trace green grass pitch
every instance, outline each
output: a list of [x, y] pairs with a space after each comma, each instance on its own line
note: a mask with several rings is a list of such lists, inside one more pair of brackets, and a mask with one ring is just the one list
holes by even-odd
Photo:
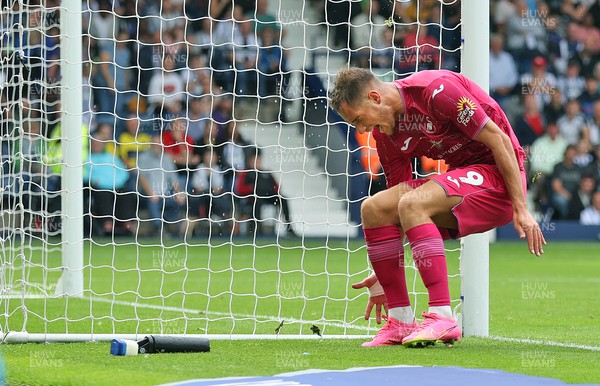
[[[426, 349], [406, 349], [402, 347], [360, 348], [360, 340], [303, 340], [213, 341], [211, 353], [146, 355], [131, 357], [111, 357], [107, 343], [2, 345], [8, 384], [47, 385], [97, 385], [128, 384], [150, 385], [187, 379], [229, 376], [269, 375], [312, 368], [338, 369], [396, 364], [485, 368], [556, 378], [572, 383], [600, 383], [600, 368], [596, 365], [599, 352], [577, 346], [600, 347], [600, 312], [597, 306], [599, 299], [600, 245], [596, 243], [549, 243], [542, 258], [530, 256], [524, 243], [497, 243], [490, 246], [490, 331], [493, 336], [520, 339], [516, 341], [468, 338], [451, 348], [440, 345]], [[276, 247], [266, 239], [254, 248], [250, 243], [222, 244], [209, 249], [205, 246], [174, 246], [162, 249], [159, 243], [85, 246], [86, 287], [92, 290], [85, 299], [27, 299], [2, 299], [2, 310], [11, 314], [9, 325], [11, 330], [21, 330], [24, 322], [22, 310], [27, 309], [27, 330], [31, 332], [131, 333], [136, 331], [141, 335], [153, 333], [271, 334], [283, 319], [282, 334], [310, 334], [312, 324], [318, 325], [325, 336], [345, 332], [352, 335], [374, 334], [377, 325], [362, 320], [366, 298], [364, 292], [352, 290], [350, 284], [364, 277], [366, 265], [363, 243], [323, 242], [289, 242]], [[33, 295], [52, 291], [60, 275], [59, 269], [45, 271], [31, 267], [26, 285], [13, 289]], [[24, 257], [34, 265], [60, 266], [59, 250], [42, 254], [34, 251]], [[457, 251], [448, 253], [449, 273], [457, 273]], [[450, 278], [453, 298], [459, 295], [459, 278]], [[418, 313], [426, 309], [426, 299], [420, 294], [416, 298]], [[525, 339], [554, 342], [558, 344], [525, 343]], [[413, 270], [408, 270], [409, 288], [415, 279]], [[417, 293], [424, 289], [417, 279]]]

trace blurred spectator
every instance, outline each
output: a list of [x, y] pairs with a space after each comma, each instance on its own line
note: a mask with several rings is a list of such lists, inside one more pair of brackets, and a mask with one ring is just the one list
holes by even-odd
[[590, 76], [585, 79], [585, 88], [579, 98], [581, 109], [585, 116], [589, 118], [594, 116], [594, 104], [598, 101], [600, 101], [600, 93], [598, 89], [598, 81], [594, 77]]
[[[43, 161], [46, 151], [46, 140], [40, 133], [40, 118], [33, 116], [22, 119], [22, 124], [23, 130], [22, 134], [16, 137], [13, 144], [12, 163], [12, 167], [9, 173], [2, 173], [5, 178], [12, 174], [21, 179], [21, 182], [13, 179], [14, 187], [14, 193], [20, 190], [22, 195], [21, 202], [27, 209], [39, 211], [41, 202], [40, 191], [45, 174], [45, 166]], [[3, 159], [9, 154], [2, 152]], [[10, 184], [10, 183], [3, 186], [4, 191]]]
[[100, 0], [98, 3], [98, 9], [90, 12], [89, 23], [89, 33], [91, 37], [97, 41], [97, 46], [103, 50], [108, 50], [113, 44], [113, 39], [117, 34], [117, 29], [118, 25], [116, 21], [116, 17], [117, 13], [112, 11], [112, 1], [108, 0]]
[[188, 46], [184, 34], [185, 29], [173, 29], [162, 32], [162, 42], [164, 46], [162, 51], [163, 55], [173, 58], [175, 63], [175, 70], [184, 80], [182, 73], [186, 68], [188, 63]]
[[187, 22], [186, 18], [184, 15], [184, 10], [183, 8], [184, 2], [179, 1], [167, 0], [160, 0], [161, 8], [160, 12], [161, 18], [161, 27], [165, 30], [178, 30], [182, 31], [185, 30]]
[[589, 138], [592, 144], [596, 146], [600, 144], [600, 99], [593, 104], [593, 112], [592, 118], [587, 120], [586, 124], [588, 129], [589, 134]]
[[191, 181], [191, 190], [189, 198], [189, 205], [190, 217], [197, 217], [220, 221], [232, 219], [233, 203], [233, 198], [230, 188], [231, 185], [227, 186], [225, 180], [225, 173], [217, 164], [217, 155], [214, 151], [206, 150], [203, 156], [203, 162], [195, 172]]
[[562, 161], [564, 153], [568, 145], [565, 139], [560, 135], [558, 127], [555, 122], [549, 122], [546, 129], [546, 133], [535, 140], [530, 149], [530, 154], [529, 158], [530, 162], [530, 168], [532, 173], [540, 172], [546, 175], [552, 174], [554, 167]]
[[40, 118], [33, 116], [22, 119], [22, 123], [23, 131], [21, 135], [16, 136], [13, 146], [13, 171], [18, 173], [20, 170], [25, 174], [35, 174], [39, 176], [44, 170], [43, 158], [45, 154], [47, 140], [40, 134]]
[[371, 49], [374, 47], [381, 47], [383, 40], [383, 32], [387, 29], [384, 18], [379, 13], [379, 0], [367, 0], [362, 3], [362, 12], [353, 17], [350, 24], [351, 42], [351, 48], [354, 50], [353, 55], [359, 67], [367, 68], [372, 57]]
[[571, 61], [572, 60], [578, 63], [581, 69], [581, 75], [585, 77], [593, 76], [594, 67], [600, 60], [600, 54], [597, 52], [593, 52], [592, 37], [586, 37], [582, 45], [581, 49], [577, 49], [573, 54]]
[[499, 0], [495, 2], [495, 6], [491, 15], [498, 29], [497, 33], [505, 33], [506, 25], [509, 19], [515, 15], [516, 11], [515, 6], [512, 1], [508, 0]]
[[512, 3], [515, 5], [515, 13], [510, 16], [507, 21], [506, 32], [506, 42], [507, 50], [512, 53], [521, 72], [525, 70], [531, 59], [537, 55], [547, 53], [546, 42], [546, 32], [537, 12], [528, 11], [526, 2], [521, 0], [517, 0]]
[[593, 19], [595, 28], [600, 29], [600, 3], [597, 1], [592, 1], [590, 8], [588, 9], [588, 13], [593, 16]]
[[238, 28], [234, 32], [233, 41], [233, 45], [230, 49], [229, 55], [233, 60], [235, 71], [234, 90], [237, 95], [257, 95], [257, 85], [256, 75], [258, 51], [258, 41], [252, 27], [252, 22], [245, 18], [237, 23]]
[[210, 93], [211, 90], [205, 88], [206, 80], [210, 83], [210, 79], [211, 75], [210, 70], [205, 62], [205, 57], [198, 54], [195, 55], [188, 56], [189, 64], [188, 68], [184, 71], [182, 77], [185, 81], [187, 97], [198, 97]]
[[576, 154], [573, 161], [574, 163], [584, 169], [593, 162], [592, 146], [588, 139], [582, 138], [576, 143]]
[[259, 96], [263, 97], [271, 95], [276, 95], [281, 88], [283, 81], [283, 72], [287, 71], [286, 59], [283, 51], [276, 38], [276, 31], [271, 28], [263, 28], [260, 35], [261, 39], [261, 44], [259, 48], [258, 57], [259, 81], [259, 87], [258, 92]]
[[126, 31], [130, 37], [134, 37], [138, 34], [140, 21], [137, 16], [143, 14], [143, 12], [138, 12], [138, 6], [144, 3], [128, 2], [122, 2], [122, 6], [121, 11], [118, 15], [119, 21], [119, 27], [121, 31]]
[[106, 123], [100, 124], [92, 134], [94, 138], [104, 143], [104, 152], [115, 155], [117, 155], [115, 136], [115, 130], [114, 125]]
[[578, 52], [582, 50], [582, 44], [580, 40], [580, 34], [579, 25], [574, 22], [568, 22], [567, 26], [566, 35], [566, 47], [564, 47], [568, 53], [567, 60], [573, 58], [577, 56]]
[[251, 230], [257, 234], [263, 234], [262, 224], [265, 219], [262, 216], [262, 210], [265, 205], [275, 205], [277, 209], [276, 219], [279, 219], [283, 213], [284, 223], [289, 236], [296, 236], [293, 228], [287, 199], [280, 194], [280, 188], [272, 173], [262, 169], [260, 150], [257, 147], [256, 151], [251, 152], [247, 160], [248, 167], [247, 170], [239, 174], [236, 180], [234, 193], [239, 196], [245, 204], [242, 210], [243, 218], [250, 218]]
[[197, 29], [202, 28], [198, 26], [198, 20], [202, 21], [208, 18], [209, 12], [209, 0], [198, 0], [200, 1], [185, 2], [185, 13], [188, 17], [188, 22], [191, 22], [191, 25], [194, 30], [199, 30]]
[[194, 55], [201, 55], [206, 58], [212, 58], [212, 51], [213, 47], [212, 42], [212, 35], [211, 28], [213, 24], [210, 18], [206, 17], [199, 21], [200, 25], [200, 29], [196, 32], [193, 39], [194, 43], [191, 49]]
[[439, 42], [437, 38], [428, 34], [427, 26], [415, 26], [405, 35], [403, 46], [400, 50], [400, 54], [398, 60], [398, 72], [402, 74], [412, 73], [418, 71], [438, 68], [439, 59], [440, 55]]
[[210, 123], [210, 118], [211, 108], [210, 101], [208, 96], [201, 97], [197, 97], [192, 99], [189, 105], [188, 112], [188, 121], [187, 126], [188, 134], [193, 140], [196, 145], [203, 144], [209, 144], [210, 142], [209, 133], [211, 124]]
[[171, 115], [178, 115], [182, 110], [182, 102], [186, 99], [184, 79], [175, 71], [177, 58], [169, 55], [165, 55], [162, 66], [162, 69], [155, 73], [151, 78], [148, 90], [148, 100], [151, 104], [150, 108], [156, 116], [165, 118]]
[[236, 121], [230, 121], [227, 126], [227, 131], [229, 140], [221, 144], [219, 147], [222, 148], [221, 154], [222, 158], [222, 164], [228, 171], [239, 172], [246, 169], [246, 155], [249, 151], [249, 142], [244, 139], [239, 131]]
[[533, 94], [523, 94], [523, 102], [525, 110], [522, 116], [519, 117], [514, 128], [520, 144], [523, 146], [529, 146], [539, 137], [544, 134], [544, 120], [537, 104], [537, 100]]
[[255, 11], [250, 12], [246, 13], [246, 17], [253, 20], [253, 29], [258, 33], [256, 34], [261, 34], [264, 29], [268, 28], [272, 29], [276, 32], [276, 36], [279, 36], [282, 31], [276, 17], [268, 12], [268, 0], [256, 0], [256, 6]]
[[552, 14], [560, 15], [561, 13], [561, 9], [563, 2], [563, 0], [546, 0], [547, 6], [548, 4], [549, 12]]
[[227, 124], [227, 140], [214, 147], [215, 151], [218, 156], [219, 163], [225, 171], [225, 182], [227, 186], [232, 187], [239, 173], [243, 172], [247, 167], [246, 162], [248, 155], [254, 148], [250, 148], [250, 143], [244, 139], [239, 130], [235, 121], [232, 121]]
[[588, 132], [583, 115], [581, 114], [579, 102], [576, 100], [568, 100], [566, 107], [566, 113], [557, 122], [562, 136], [566, 139], [569, 144], [573, 145], [577, 143], [580, 138], [587, 138]]
[[[550, 103], [546, 104], [543, 108], [543, 111], [545, 119], [550, 122], [556, 122], [565, 114], [565, 110], [562, 95], [559, 89], [554, 89], [551, 95]], [[539, 97], [538, 102], [539, 104]]]
[[[50, 84], [57, 87], [60, 82], [60, 41], [61, 37], [60, 30], [57, 25], [56, 27], [51, 27], [46, 34], [44, 42], [44, 46], [42, 50], [44, 63], [46, 64], [45, 73], [45, 81]], [[58, 98], [59, 92], [46, 94], [46, 102], [53, 101], [54, 98]]]
[[386, 28], [383, 32], [383, 37], [380, 45], [373, 48], [372, 66], [375, 68], [389, 69], [394, 68], [394, 55], [395, 51], [394, 42], [394, 30], [391, 28]]
[[90, 212], [92, 216], [92, 233], [98, 233], [94, 226], [95, 220], [99, 221], [103, 236], [109, 236], [117, 233], [115, 226], [122, 225], [124, 231], [130, 234], [134, 233], [136, 228], [133, 221], [136, 215], [135, 195], [129, 194], [126, 190], [129, 175], [126, 165], [115, 155], [105, 151], [105, 141], [92, 137], [90, 141], [90, 155], [84, 166], [84, 180], [89, 184], [90, 198]]
[[[211, 33], [213, 52], [212, 50], [211, 65], [215, 82], [227, 92], [233, 92], [234, 78], [232, 73], [233, 63], [232, 49], [233, 37], [239, 34], [239, 26], [236, 21], [243, 20], [243, 9], [239, 6], [229, 5], [230, 1], [225, 0], [211, 2], [211, 16], [214, 18], [212, 22], [212, 35]], [[224, 17], [218, 19], [219, 9], [224, 10]]]
[[142, 28], [139, 34], [139, 40], [137, 43], [137, 54], [133, 64], [137, 72], [136, 77], [139, 92], [141, 95], [148, 96], [149, 92], [149, 86], [154, 74], [162, 65], [162, 58], [157, 55], [156, 54], [162, 51], [162, 47], [159, 30], [153, 33], [151, 33]]
[[349, 25], [348, 21], [352, 19], [353, 10], [359, 9], [360, 5], [354, 2], [342, 2], [331, 0], [325, 0], [325, 16], [327, 24], [328, 35], [331, 35], [333, 39], [330, 42], [331, 48], [347, 48], [349, 44]]
[[126, 131], [119, 136], [117, 143], [117, 151], [122, 160], [129, 169], [135, 168], [137, 164], [137, 156], [149, 148], [151, 143], [151, 139], [150, 135], [140, 131], [140, 121], [137, 115], [132, 114], [128, 116], [126, 123]]
[[600, 51], [600, 30], [594, 27], [593, 16], [589, 14], [586, 14], [580, 24], [581, 36], [581, 40], [583, 43], [589, 50], [591, 55], [597, 55]]
[[548, 58], [549, 56], [550, 66], [556, 69], [558, 73], [565, 73], [570, 55], [568, 42], [561, 27], [560, 18], [555, 14], [551, 14], [547, 17], [547, 21], [545, 25], [547, 34]]
[[490, 56], [490, 64], [489, 69], [490, 77], [489, 82], [490, 94], [505, 110], [506, 106], [506, 100], [512, 93], [519, 79], [519, 75], [512, 55], [503, 50], [504, 42], [503, 35], [495, 34], [491, 36], [490, 45], [491, 49]]
[[577, 21], [581, 21], [587, 11], [589, 2], [582, 1], [578, 0], [564, 0], [560, 10], [562, 14], [568, 17], [569, 19]]
[[[158, 134], [151, 138], [151, 143], [150, 148], [140, 153], [137, 159], [137, 166], [139, 173], [139, 178], [138, 182], [141, 189], [140, 193], [144, 193], [147, 199], [147, 206], [150, 217], [150, 222], [152, 226], [151, 234], [162, 233], [169, 230], [164, 227], [163, 219], [172, 222], [182, 220], [182, 210], [185, 203], [185, 195], [182, 194], [177, 172], [174, 162], [170, 155], [166, 152], [161, 143], [161, 138]], [[181, 222], [180, 233], [186, 224]]]
[[590, 165], [588, 166], [588, 170], [594, 177], [597, 182], [600, 183], [600, 146], [596, 146], [594, 150], [594, 162]]
[[404, 23], [418, 22], [423, 23], [430, 19], [433, 8], [439, 6], [439, 2], [436, 0], [421, 0], [417, 2], [410, 2], [400, 1], [396, 2], [395, 13], [402, 21]]
[[583, 172], [581, 168], [574, 163], [573, 160], [576, 154], [576, 149], [574, 145], [569, 145], [565, 151], [565, 153], [563, 161], [555, 166], [552, 177], [552, 203], [558, 215], [559, 220], [567, 217], [568, 213], [568, 206], [571, 199], [578, 186]]
[[598, 191], [593, 194], [592, 199], [592, 204], [581, 212], [580, 221], [581, 225], [600, 225], [600, 191]]
[[580, 220], [580, 216], [582, 211], [591, 205], [592, 195], [596, 187], [596, 182], [592, 176], [587, 174], [582, 176], [581, 180], [579, 182], [579, 186], [572, 198], [569, 202], [569, 206], [567, 219], [572, 220]]
[[213, 144], [218, 145], [228, 140], [227, 131], [227, 124], [233, 120], [233, 99], [229, 96], [223, 96], [215, 100], [215, 107], [212, 112], [212, 118], [213, 124], [211, 130], [211, 140]]
[[571, 60], [568, 65], [565, 75], [558, 78], [558, 87], [567, 100], [573, 99], [577, 99], [581, 95], [585, 88], [585, 82], [584, 78], [580, 74], [580, 67], [577, 61]]
[[547, 209], [550, 203], [551, 189], [550, 184], [555, 166], [561, 162], [566, 149], [568, 145], [565, 139], [559, 133], [559, 129], [555, 122], [549, 122], [546, 129], [546, 133], [534, 141], [530, 149], [530, 153], [528, 158], [530, 162], [529, 170], [531, 178], [534, 183], [530, 184], [530, 189], [534, 191], [536, 202], [539, 202], [541, 207]]
[[523, 94], [534, 94], [538, 100], [538, 105], [541, 108], [547, 104], [550, 103], [552, 94], [555, 92], [557, 84], [556, 77], [551, 73], [547, 71], [547, 62], [545, 58], [541, 56], [536, 56], [532, 61], [531, 72], [523, 74], [521, 78], [521, 90]]
[[95, 100], [97, 104], [96, 111], [99, 113], [97, 119], [99, 123], [107, 123], [115, 121], [115, 115], [121, 117], [125, 116], [128, 102], [131, 97], [129, 77], [129, 71], [128, 69], [131, 65], [131, 59], [130, 52], [127, 47], [127, 41], [129, 38], [126, 32], [121, 32], [118, 36], [116, 44], [107, 45], [99, 52], [99, 66], [94, 78], [94, 86], [96, 87]]
[[195, 142], [187, 132], [187, 119], [183, 115], [172, 120], [168, 125], [168, 129], [162, 132], [162, 140], [165, 150], [172, 158], [176, 167], [179, 172], [179, 180], [182, 191], [188, 191], [188, 186], [189, 176], [193, 169], [196, 169], [201, 160], [199, 155], [195, 153], [194, 148]]
[[[63, 160], [62, 145], [62, 130], [60, 121], [61, 113], [60, 104], [57, 104], [57, 123], [53, 130], [51, 131], [48, 139], [46, 156], [44, 162], [47, 166], [47, 172], [48, 174], [46, 183], [48, 191], [57, 192], [61, 189], [61, 180]], [[89, 143], [89, 127], [83, 123], [81, 130], [82, 160], [84, 163], [88, 159]]]

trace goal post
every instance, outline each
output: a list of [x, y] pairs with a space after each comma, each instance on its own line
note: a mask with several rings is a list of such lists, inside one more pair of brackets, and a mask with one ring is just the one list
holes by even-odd
[[[270, 0], [268, 10], [219, 9], [226, 2], [209, 1], [214, 6], [205, 14], [193, 7], [177, 10], [178, 2], [147, 9], [116, 9], [104, 1], [60, 1], [60, 22], [52, 9], [30, 5], [24, 0], [11, 0], [1, 15], [3, 34], [0, 49], [5, 67], [0, 75], [3, 110], [15, 108], [13, 137], [2, 137], [3, 178], [0, 259], [0, 327], [6, 343], [106, 341], [113, 338], [138, 339], [147, 334], [185, 335], [201, 334], [212, 339], [346, 339], [371, 337], [381, 326], [363, 319], [367, 293], [351, 289], [351, 284], [364, 278], [371, 271], [355, 208], [368, 193], [371, 170], [358, 165], [356, 154], [366, 146], [354, 144], [354, 134], [327, 120], [329, 115], [322, 103], [339, 68], [367, 48], [372, 56], [389, 54], [390, 64], [370, 68], [388, 80], [406, 75], [394, 67], [399, 60], [411, 73], [419, 69], [420, 58], [439, 55], [434, 64], [442, 69], [442, 54], [461, 52], [462, 72], [487, 90], [488, 6], [477, 0], [462, 0], [461, 22], [449, 28], [443, 24], [446, 9], [459, 1], [440, 1], [438, 19], [407, 23], [393, 18], [394, 6], [407, 6], [407, 1], [392, 1], [388, 17], [371, 23], [386, 33], [436, 27], [439, 43], [399, 47], [375, 45], [374, 32], [369, 33], [368, 46], [351, 48], [353, 29], [370, 23], [354, 23], [330, 9], [316, 9], [316, 1]], [[454, 309], [460, 308], [464, 336], [487, 336], [489, 315], [488, 240], [485, 234], [462, 238], [460, 247], [447, 246]], [[414, 311], [426, 308], [426, 291], [407, 249], [407, 281]], [[25, 84], [39, 86], [41, 91], [25, 105], [2, 91]], [[58, 139], [47, 131], [60, 121], [60, 160], [33, 150], [38, 139], [42, 150]], [[254, 58], [254, 67], [244, 68], [252, 59], [221, 66], [228, 54], [253, 58], [253, 51], [269, 50], [270, 67]], [[52, 48], [60, 47], [60, 88], [44, 69]], [[108, 185], [84, 184], [84, 177], [110, 164]], [[461, 47], [447, 48], [442, 36], [461, 25], [463, 37]], [[260, 193], [256, 183], [264, 171], [271, 171], [277, 190]], [[13, 52], [20, 52], [31, 71], [26, 80], [4, 75], [21, 67]], [[177, 154], [167, 155], [166, 146], [184, 146], [190, 157], [173, 169]], [[50, 37], [53, 24], [60, 24], [60, 39], [55, 46], [44, 46], [40, 39]], [[53, 111], [56, 101], [46, 100], [49, 89], [60, 95], [60, 111]], [[81, 103], [91, 99], [95, 98], [91, 120]], [[110, 216], [93, 205], [112, 201]], [[60, 186], [49, 189], [49, 175], [62, 177]], [[111, 30], [102, 15], [115, 20], [120, 29]], [[258, 200], [277, 197], [260, 211]], [[115, 188], [124, 171], [130, 174], [126, 183]], [[203, 131], [191, 146], [185, 137]], [[92, 158], [100, 142], [103, 157]], [[219, 170], [209, 165], [216, 153]], [[153, 170], [162, 173], [158, 180], [151, 182]], [[243, 178], [255, 172], [254, 185]], [[185, 204], [177, 204], [177, 194], [185, 196]], [[242, 37], [251, 22], [253, 31]], [[369, 3], [352, 1], [350, 7]], [[201, 172], [212, 176], [201, 181]], [[414, 11], [419, 19], [419, 0]], [[112, 84], [104, 78], [113, 73]], [[142, 166], [141, 153], [149, 165]], [[201, 184], [191, 183], [193, 174]], [[32, 46], [18, 47], [24, 41]]]
[[[486, 232], [461, 238], [462, 251], [460, 263], [462, 279], [461, 283], [462, 291], [462, 320], [463, 332], [465, 336], [478, 336], [485, 337], [489, 335], [489, 234]], [[487, 92], [489, 87], [489, 2], [476, 0], [462, 0], [461, 4], [462, 12], [462, 31], [461, 72], [473, 80]]]
[[83, 123], [82, 110], [82, 35], [81, 2], [77, 0], [63, 0], [61, 10], [61, 60], [62, 76], [61, 99], [62, 113], [61, 117], [62, 137], [61, 143], [64, 164], [62, 168], [62, 204], [62, 277], [60, 281], [61, 285], [57, 292], [61, 295], [83, 297], [84, 293], [83, 267], [84, 243], [83, 201], [82, 128]]

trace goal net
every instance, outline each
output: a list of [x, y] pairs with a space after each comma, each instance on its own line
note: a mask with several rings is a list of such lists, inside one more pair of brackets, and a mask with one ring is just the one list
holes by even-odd
[[[384, 80], [394, 80], [423, 69], [460, 69], [462, 25], [460, 1], [308, 1], [276, 0], [144, 1], [8, 0], [1, 9], [1, 118], [0, 328], [14, 340], [101, 340], [118, 336], [139, 337], [148, 334], [204, 334], [216, 337], [350, 337], [372, 335], [380, 326], [363, 318], [367, 295], [350, 287], [370, 273], [360, 222], [360, 202], [385, 186], [371, 137], [358, 135], [327, 106], [327, 96], [338, 69], [349, 64], [369, 68]], [[453, 304], [458, 314], [469, 287], [461, 270], [467, 245], [451, 242], [446, 244]], [[426, 294], [407, 247], [407, 278], [416, 314], [426, 309]], [[414, 163], [415, 176], [423, 177], [440, 171], [440, 163], [420, 158]], [[482, 287], [483, 308], [473, 308], [485, 327], [472, 333], [487, 334], [486, 286]], [[471, 275], [488, 276], [479, 266], [471, 266]], [[484, 255], [487, 243], [471, 245]]]

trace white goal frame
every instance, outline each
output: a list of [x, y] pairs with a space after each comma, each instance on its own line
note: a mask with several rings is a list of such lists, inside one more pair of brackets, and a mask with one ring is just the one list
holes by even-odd
[[[82, 94], [81, 79], [82, 67], [81, 2], [77, 0], [62, 0], [61, 18], [66, 21], [61, 32], [61, 66], [64, 66], [61, 99], [63, 108], [62, 121], [62, 142], [64, 158], [62, 181], [62, 276], [57, 293], [67, 297], [84, 297], [84, 255], [82, 175], [81, 158]], [[460, 261], [461, 283], [461, 319], [464, 336], [476, 336], [485, 337], [489, 335], [489, 235], [485, 233], [461, 238], [462, 251]], [[478, 0], [462, 0], [461, 19], [462, 36], [461, 59], [462, 73], [477, 82], [484, 90], [488, 91], [489, 45], [489, 2]], [[56, 334], [17, 332], [10, 332], [3, 337], [6, 343], [109, 341], [114, 338], [139, 339], [144, 334]], [[238, 334], [213, 335], [207, 334], [208, 339], [315, 339], [320, 337], [312, 335], [254, 335]], [[330, 335], [326, 338], [365, 338], [359, 335]]]

